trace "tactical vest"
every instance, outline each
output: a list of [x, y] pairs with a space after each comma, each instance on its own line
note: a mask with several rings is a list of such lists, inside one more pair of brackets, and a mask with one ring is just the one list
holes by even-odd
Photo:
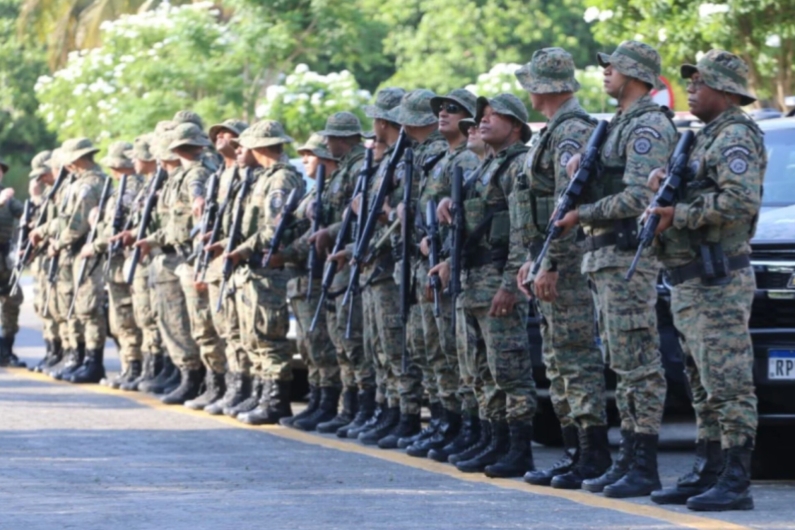
[[[246, 199], [244, 215], [243, 215], [241, 231], [242, 235], [241, 242], [265, 228], [261, 223], [264, 214], [261, 210], [259, 202], [254, 200], [255, 196], [268, 197], [271, 192], [269, 178], [278, 171], [284, 170], [295, 172], [295, 168], [289, 163], [279, 162], [262, 171], [253, 184], [250, 192]], [[286, 246], [308, 229], [309, 220], [296, 221], [287, 229], [281, 242], [282, 245]], [[286, 202], [289, 192], [283, 197]], [[298, 191], [303, 193], [303, 188]], [[302, 182], [301, 178], [297, 177]]]
[[[11, 199], [5, 204], [0, 207], [0, 254], [7, 254], [9, 247], [9, 243], [11, 242], [14, 231], [14, 227], [16, 220], [13, 215], [11, 209], [11, 202], [15, 199]], [[0, 191], [6, 188], [0, 187]]]
[[355, 186], [359, 173], [351, 174], [354, 167], [365, 158], [365, 149], [356, 149], [344, 159], [344, 165], [342, 165], [332, 174], [330, 179], [325, 183], [324, 194], [322, 198], [323, 206], [323, 224], [333, 224], [341, 221], [344, 211], [349, 199], [346, 195], [345, 190], [346, 185], [345, 178], [353, 179], [353, 183], [351, 189]]

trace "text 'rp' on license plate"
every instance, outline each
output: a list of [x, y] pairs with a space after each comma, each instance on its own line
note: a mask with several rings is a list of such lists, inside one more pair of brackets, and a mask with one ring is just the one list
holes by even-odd
[[768, 376], [770, 380], [795, 380], [795, 350], [768, 350], [768, 361], [769, 365]]

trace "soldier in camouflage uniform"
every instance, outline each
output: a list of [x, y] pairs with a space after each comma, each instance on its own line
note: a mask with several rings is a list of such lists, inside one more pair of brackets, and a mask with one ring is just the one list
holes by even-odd
[[[294, 190], [303, 195], [303, 180], [297, 170], [287, 162], [283, 150], [284, 144], [292, 142], [280, 123], [272, 120], [263, 120], [251, 126], [238, 139], [241, 148], [252, 155], [258, 166], [247, 178], [253, 178], [250, 191], [244, 198], [239, 193], [235, 205], [243, 209], [241, 234], [227, 234], [243, 241], [224, 257], [239, 265], [233, 276], [235, 303], [240, 320], [242, 342], [251, 357], [252, 371], [264, 381], [259, 404], [253, 411], [238, 414], [237, 419], [248, 424], [276, 424], [281, 418], [291, 416], [290, 391], [292, 378], [290, 342], [286, 339], [290, 321], [287, 305], [287, 282], [298, 274], [292, 265], [273, 261], [267, 269], [262, 265], [287, 197]], [[288, 245], [295, 237], [297, 228], [289, 231], [282, 243]], [[212, 247], [213, 252], [224, 247], [225, 241]]]
[[[707, 125], [698, 132], [690, 157], [691, 174], [687, 176], [684, 193], [676, 206], [654, 209], [650, 213], [661, 215], [657, 251], [671, 286], [671, 306], [674, 322], [689, 358], [686, 371], [693, 393], [698, 426], [697, 459], [692, 472], [680, 479], [675, 487], [652, 494], [652, 500], [659, 503], [687, 504], [689, 509], [705, 511], [750, 510], [754, 505], [750, 490], [750, 465], [758, 420], [752, 370], [754, 355], [748, 326], [755, 289], [755, 278], [750, 263], [750, 241], [754, 234], [760, 207], [767, 156], [760, 129], [740, 108], [756, 101], [747, 88], [748, 66], [738, 57], [723, 50], [711, 50], [695, 65], [682, 65], [682, 77], [687, 79], [690, 111]], [[711, 259], [715, 273], [710, 276], [705, 269], [703, 259]], [[657, 187], [665, 172], [660, 170], [652, 178], [652, 186]]]
[[[109, 299], [108, 303], [110, 330], [118, 342], [122, 371], [116, 378], [102, 380], [108, 387], [117, 388], [139, 377], [142, 371], [142, 334], [135, 321], [131, 290], [123, 273], [124, 255], [116, 252], [110, 259], [106, 280]], [[133, 146], [127, 142], [116, 142], [110, 145], [107, 156], [100, 162], [110, 170], [110, 176], [115, 180], [120, 180], [126, 175], [124, 195], [119, 197], [120, 186], [116, 186], [113, 194], [106, 203], [101, 223], [97, 230], [97, 236], [93, 242], [85, 244], [80, 257], [88, 261], [89, 266], [96, 266], [104, 269], [105, 253], [110, 252], [109, 241], [113, 234], [114, 214], [118, 201], [122, 201], [122, 212], [129, 211], [135, 197], [143, 186], [143, 177], [135, 174], [133, 162], [125, 155]]]
[[[14, 226], [18, 226], [24, 207], [20, 201], [14, 198], [14, 189], [0, 186], [0, 332], [0, 366], [10, 366], [25, 367], [25, 363], [18, 360], [12, 349], [15, 336], [19, 329], [18, 322], [20, 307], [23, 301], [22, 289], [18, 289], [15, 295], [11, 295], [11, 288], [9, 284], [13, 270], [14, 259], [12, 255], [12, 247], [15, 243], [14, 238]], [[0, 182], [8, 169], [8, 165], [0, 159]]]
[[[657, 447], [666, 391], [666, 384], [661, 363], [655, 307], [658, 262], [648, 255], [641, 259], [637, 272], [629, 282], [623, 279], [637, 247], [637, 220], [653, 196], [646, 180], [651, 170], [665, 164], [676, 140], [676, 131], [669, 112], [652, 101], [648, 91], [659, 85], [660, 57], [656, 50], [646, 44], [625, 40], [612, 55], [598, 54], [598, 61], [604, 68], [606, 93], [618, 99], [618, 111], [611, 121], [609, 133], [600, 151], [601, 174], [589, 187], [583, 203], [557, 224], [567, 230], [581, 222], [587, 235], [582, 271], [588, 274], [593, 286], [602, 337], [610, 358], [610, 365], [617, 375], [617, 401], [621, 418], [622, 443], [619, 457], [607, 473], [598, 478], [585, 480], [582, 488], [617, 498], [643, 496], [660, 487], [657, 465]], [[568, 168], [572, 173], [579, 165], [579, 155], [574, 155]]]
[[[527, 305], [519, 302], [515, 278], [523, 259], [520, 245], [516, 240], [519, 230], [512, 230], [508, 199], [515, 192], [527, 187], [524, 171], [526, 144], [532, 134], [527, 123], [528, 113], [519, 99], [510, 94], [501, 94], [492, 99], [478, 98], [476, 119], [483, 139], [493, 151], [466, 182], [464, 210], [466, 240], [463, 251], [462, 293], [457, 300], [457, 345], [464, 350], [470, 372], [478, 370], [474, 385], [483, 424], [481, 440], [466, 451], [450, 457], [460, 471], [467, 472], [483, 472], [494, 477], [520, 476], [534, 469], [531, 446], [533, 417], [536, 407], [536, 395], [525, 323], [527, 312]], [[441, 221], [450, 222], [450, 199], [444, 199], [439, 207]], [[445, 262], [429, 271], [440, 274], [444, 282], [449, 276], [449, 262]]]
[[528, 261], [520, 270], [516, 285], [534, 302], [541, 319], [542, 352], [550, 387], [550, 399], [561, 424], [565, 450], [564, 458], [547, 470], [530, 472], [524, 478], [529, 483], [567, 489], [579, 489], [584, 478], [594, 478], [603, 474], [611, 464], [607, 433], [605, 406], [605, 386], [602, 355], [594, 340], [594, 309], [587, 279], [580, 271], [584, 249], [575, 231], [553, 241], [537, 275], [528, 279], [528, 274], [544, 242], [548, 224], [558, 199], [570, 184], [566, 166], [571, 157], [583, 151], [597, 122], [582, 109], [574, 94], [580, 86], [574, 77], [574, 63], [570, 54], [559, 48], [546, 48], [536, 52], [531, 61], [516, 72], [517, 79], [530, 94], [534, 108], [550, 119], [527, 154], [525, 170], [528, 186], [511, 196], [512, 222], [521, 232], [521, 244], [529, 250]]

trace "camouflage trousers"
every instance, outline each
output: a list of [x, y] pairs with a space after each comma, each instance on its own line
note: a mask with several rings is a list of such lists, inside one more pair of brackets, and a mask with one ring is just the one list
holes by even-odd
[[107, 332], [107, 325], [105, 320], [104, 299], [104, 284], [103, 273], [101, 263], [94, 267], [93, 260], [89, 260], [83, 284], [76, 288], [74, 281], [78, 276], [82, 260], [68, 256], [61, 252], [59, 275], [57, 286], [57, 297], [58, 313], [67, 316], [70, 305], [74, 296], [74, 310], [71, 318], [66, 319], [66, 325], [71, 345], [84, 343], [87, 350], [104, 349]]
[[661, 362], [655, 305], [657, 300], [656, 275], [653, 271], [639, 269], [629, 282], [624, 279], [625, 269], [618, 267], [608, 267], [589, 273], [599, 320], [600, 333], [608, 355], [610, 366], [617, 376], [616, 400], [621, 418], [621, 428], [643, 434], [658, 434], [661, 424], [666, 392], [666, 383]]
[[693, 402], [697, 415], [698, 435], [700, 439], [721, 440], [722, 449], [745, 445], [746, 441], [754, 442], [758, 420], [756, 398], [753, 379], [753, 348], [748, 326], [755, 289], [755, 279], [752, 269], [746, 268], [731, 273], [731, 283], [721, 286], [704, 286], [698, 278], [673, 287], [671, 291], [671, 308], [675, 325], [681, 336], [684, 350], [694, 362], [686, 363], [686, 371], [693, 393]]
[[133, 312], [136, 325], [141, 330], [142, 336], [141, 349], [144, 354], [155, 354], [162, 352], [162, 342], [155, 314], [155, 308], [157, 303], [155, 290], [149, 283], [149, 264], [143, 266], [138, 264], [131, 289]]
[[242, 345], [239, 318], [237, 312], [237, 307], [234, 301], [234, 296], [223, 296], [220, 312], [216, 310], [218, 301], [221, 296], [221, 279], [206, 282], [210, 306], [210, 313], [215, 330], [221, 338], [225, 347], [223, 352], [228, 370], [233, 373], [240, 373], [248, 375], [250, 371], [250, 362], [249, 357]]
[[207, 284], [196, 284], [194, 278], [194, 268], [187, 263], [183, 263], [176, 270], [186, 301], [191, 334], [199, 349], [199, 355], [202, 363], [207, 370], [211, 370], [218, 375], [226, 372], [226, 367], [223, 342], [216, 330], [212, 321], [210, 299]]
[[199, 370], [202, 365], [198, 346], [192, 336], [191, 331], [186, 298], [176, 271], [183, 262], [181, 257], [174, 253], [158, 255], [154, 258], [150, 267], [150, 284], [154, 285], [156, 296], [155, 317], [165, 349], [172, 361], [178, 368], [186, 370]]
[[40, 318], [42, 322], [42, 331], [43, 339], [47, 341], [57, 340], [61, 338], [58, 321], [51, 315], [49, 311], [45, 311], [46, 294], [47, 286], [47, 269], [46, 265], [48, 262], [44, 256], [40, 256], [32, 262], [31, 270], [34, 275], [34, 311]]
[[[327, 331], [335, 346], [342, 384], [345, 389], [372, 390], [376, 388], [376, 373], [372, 343], [365, 339], [372, 336], [363, 329], [363, 296], [358, 293], [352, 297], [351, 332], [350, 338], [346, 338], [346, 331], [349, 311], [349, 307], [342, 304], [344, 298], [342, 294], [336, 296], [329, 304], [333, 304], [334, 310], [326, 312]], [[346, 277], [345, 268], [340, 274]]]
[[[321, 279], [313, 279], [312, 290], [314, 294], [312, 301], [307, 301], [306, 293], [309, 280], [307, 276], [301, 276], [290, 280], [287, 285], [287, 294], [296, 319], [299, 341], [305, 345], [307, 365], [312, 367], [317, 374], [310, 373], [310, 383], [317, 384], [321, 387], [329, 387], [340, 388], [342, 385], [340, 377], [340, 367], [337, 361], [337, 354], [335, 346], [330, 338], [326, 322], [326, 310], [320, 310], [318, 321], [314, 331], [309, 331], [314, 316], [321, 285]], [[311, 380], [316, 377], [316, 381]]]
[[[7, 269], [5, 270], [0, 270], [0, 300], [0, 328], [2, 331], [2, 336], [6, 338], [14, 337], [19, 331], [19, 320], [20, 308], [24, 298], [21, 287], [14, 296], [10, 296], [10, 289], [9, 284], [11, 277], [11, 270]], [[0, 258], [4, 258], [1, 254]]]
[[71, 267], [58, 267], [55, 283], [49, 283], [49, 268], [52, 260], [48, 258], [45, 263], [45, 278], [43, 286], [43, 304], [46, 308], [47, 315], [53, 322], [53, 328], [57, 329], [64, 349], [76, 349], [79, 343], [83, 343], [82, 334], [79, 338], [79, 342], [73, 342], [73, 337], [70, 333], [66, 317], [73, 296], [74, 286]]
[[126, 367], [131, 361], [142, 361], [142, 332], [136, 324], [131, 287], [125, 282], [122, 271], [124, 258], [120, 256], [113, 258], [109, 272], [110, 276], [107, 283], [109, 300], [108, 306], [109, 314], [109, 324], [111, 332], [119, 343], [119, 356], [122, 366]]
[[[381, 353], [381, 348], [376, 319], [376, 307], [373, 293], [370, 286], [363, 288], [361, 293], [363, 324], [363, 340], [365, 356], [371, 360], [374, 369], [376, 388], [376, 402], [392, 407], [399, 407], [399, 396], [397, 386], [397, 381], [385, 356]], [[346, 310], [343, 305], [343, 316]]]
[[595, 310], [587, 279], [580, 271], [582, 255], [573, 248], [569, 258], [558, 262], [557, 298], [549, 303], [536, 298], [536, 306], [541, 317], [542, 354], [550, 386], [549, 390], [552, 406], [563, 427], [575, 424], [582, 429], [606, 425], [604, 363], [600, 349], [596, 346], [594, 338]]
[[260, 270], [251, 270], [247, 266], [239, 267], [234, 276], [235, 304], [240, 323], [241, 343], [250, 358], [252, 375], [256, 375], [264, 379], [290, 381], [292, 377], [291, 359], [292, 355], [291, 347], [287, 337], [289, 326], [289, 313], [287, 305], [287, 283], [291, 277], [288, 271]]

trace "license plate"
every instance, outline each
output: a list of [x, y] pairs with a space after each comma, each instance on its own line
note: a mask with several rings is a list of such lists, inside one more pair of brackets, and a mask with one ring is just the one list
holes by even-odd
[[768, 350], [769, 375], [769, 379], [774, 380], [795, 380], [795, 350]]

